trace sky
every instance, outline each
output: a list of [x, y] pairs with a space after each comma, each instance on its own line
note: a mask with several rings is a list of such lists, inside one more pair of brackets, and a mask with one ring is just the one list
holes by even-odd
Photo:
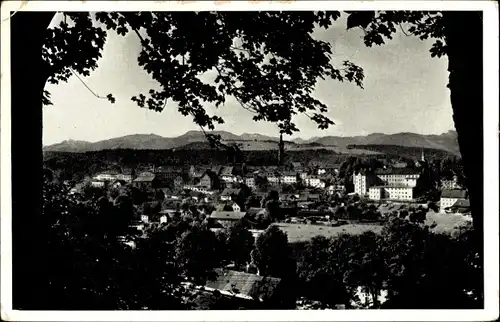
[[[399, 32], [384, 45], [369, 48], [364, 45], [361, 30], [346, 30], [346, 17], [342, 17], [327, 30], [316, 31], [314, 36], [333, 45], [333, 64], [348, 60], [362, 67], [365, 75], [364, 90], [349, 82], [341, 83], [334, 80], [319, 81], [313, 95], [329, 107], [328, 116], [336, 123], [325, 130], [319, 130], [314, 122], [303, 116], [298, 116], [294, 119], [300, 131], [288, 139], [300, 137], [305, 139], [318, 136], [343, 136], [366, 135], [372, 133], [386, 133], [411, 132], [425, 134], [440, 134], [454, 129], [449, 92], [446, 87], [448, 75], [446, 57], [431, 59], [429, 51], [432, 41], [422, 41], [415, 37], [406, 36]], [[68, 140], [81, 140], [93, 142], [131, 134], [155, 134], [167, 137], [179, 136], [190, 130], [199, 130], [191, 118], [182, 116], [177, 110], [175, 103], [169, 102], [163, 112], [159, 113], [138, 107], [130, 98], [141, 93], [147, 94], [148, 90], [156, 87], [156, 83], [136, 62], [141, 47], [137, 36], [131, 33], [123, 38], [110, 31], [96, 70], [88, 77], [81, 77], [93, 91], [102, 96], [112, 93], [116, 100], [115, 105], [104, 99], [98, 99], [73, 75], [67, 83], [56, 85], [47, 84], [45, 89], [51, 93], [53, 105], [43, 108], [43, 144], [48, 145]], [[224, 106], [217, 109], [208, 106], [208, 111], [224, 118], [225, 124], [217, 125], [216, 130], [229, 131], [236, 134], [257, 133], [273, 136], [279, 136], [276, 125], [265, 122], [252, 121], [252, 114], [238, 105], [233, 99], [229, 98]], [[57, 22], [57, 15], [52, 23]]]

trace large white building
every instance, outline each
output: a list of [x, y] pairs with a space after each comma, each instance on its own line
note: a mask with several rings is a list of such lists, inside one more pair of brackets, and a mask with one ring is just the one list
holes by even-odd
[[362, 172], [362, 171], [358, 173], [354, 173], [353, 176], [354, 192], [360, 196], [364, 196], [368, 194], [368, 191], [370, 187], [374, 186], [377, 182], [377, 178], [373, 173], [369, 172]]
[[420, 175], [416, 170], [405, 168], [393, 168], [376, 171], [375, 173], [371, 172], [360, 172], [353, 175], [354, 191], [357, 195], [364, 196], [368, 195], [369, 199], [376, 200], [388, 199], [395, 200], [405, 200], [409, 201], [415, 199], [414, 190]]
[[391, 200], [405, 200], [410, 201], [414, 199], [414, 187], [408, 186], [374, 186], [369, 189], [369, 199], [374, 200], [390, 199]]

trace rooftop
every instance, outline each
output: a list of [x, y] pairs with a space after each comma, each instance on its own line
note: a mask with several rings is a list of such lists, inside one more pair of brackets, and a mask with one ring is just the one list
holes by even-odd
[[451, 190], [445, 189], [447, 190], [443, 190], [441, 194], [441, 198], [446, 198], [461, 199], [465, 199], [467, 198], [467, 194], [466, 190], [456, 189], [449, 189]]
[[135, 182], [150, 182], [154, 180], [155, 178], [155, 176], [141, 176], [137, 177], [134, 181]]
[[455, 202], [452, 207], [455, 208], [470, 208], [470, 201], [467, 199], [460, 199]]
[[234, 194], [238, 194], [240, 190], [240, 189], [231, 188], [228, 188], [224, 189], [224, 190], [221, 195], [224, 196], [228, 196]]
[[210, 216], [210, 218], [214, 219], [223, 220], [238, 220], [243, 218], [246, 214], [245, 212], [224, 211], [213, 211]]
[[223, 166], [220, 171], [220, 175], [232, 175], [233, 173], [234, 167], [230, 166]]
[[218, 276], [215, 281], [209, 281], [206, 283], [206, 287], [219, 290], [238, 294], [257, 299], [271, 297], [281, 282], [281, 279], [272, 277], [265, 277], [253, 274], [243, 272], [228, 270], [217, 269], [216, 272]]
[[403, 188], [411, 189], [415, 188], [410, 186], [404, 185], [384, 185], [380, 186], [376, 186], [370, 187], [370, 189], [375, 188], [379, 189], [384, 188], [398, 188], [396, 189]]
[[380, 169], [375, 171], [376, 174], [379, 175], [415, 175], [420, 173], [416, 170], [408, 168], [390, 168], [388, 169]]

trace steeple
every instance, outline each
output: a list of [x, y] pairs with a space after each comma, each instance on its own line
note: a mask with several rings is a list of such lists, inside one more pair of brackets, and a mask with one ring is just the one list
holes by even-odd
[[283, 165], [284, 155], [284, 144], [282, 134], [280, 131], [280, 137], [278, 153], [278, 166], [282, 166]]

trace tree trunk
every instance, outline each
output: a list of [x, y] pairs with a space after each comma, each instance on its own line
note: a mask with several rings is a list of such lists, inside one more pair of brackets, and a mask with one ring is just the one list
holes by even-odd
[[449, 74], [449, 85], [451, 102], [453, 110], [453, 117], [458, 136], [458, 141], [461, 153], [470, 201], [476, 243], [482, 258], [483, 252], [484, 213], [483, 198], [483, 63], [483, 24], [481, 12], [467, 12], [444, 12], [445, 26], [445, 38], [447, 46], [449, 64], [448, 68]]
[[47, 77], [43, 71], [43, 62], [41, 58], [41, 49], [44, 39], [44, 33], [54, 16], [55, 12], [18, 12], [10, 18], [11, 34], [11, 104], [12, 144], [11, 148], [12, 166], [12, 262], [13, 309], [26, 309], [34, 306], [43, 307], [43, 301], [49, 296], [37, 294], [41, 280], [38, 273], [43, 277], [46, 260], [43, 256], [43, 248], [46, 244], [45, 233], [41, 224], [41, 192], [42, 185], [40, 168], [42, 164], [42, 94]]

